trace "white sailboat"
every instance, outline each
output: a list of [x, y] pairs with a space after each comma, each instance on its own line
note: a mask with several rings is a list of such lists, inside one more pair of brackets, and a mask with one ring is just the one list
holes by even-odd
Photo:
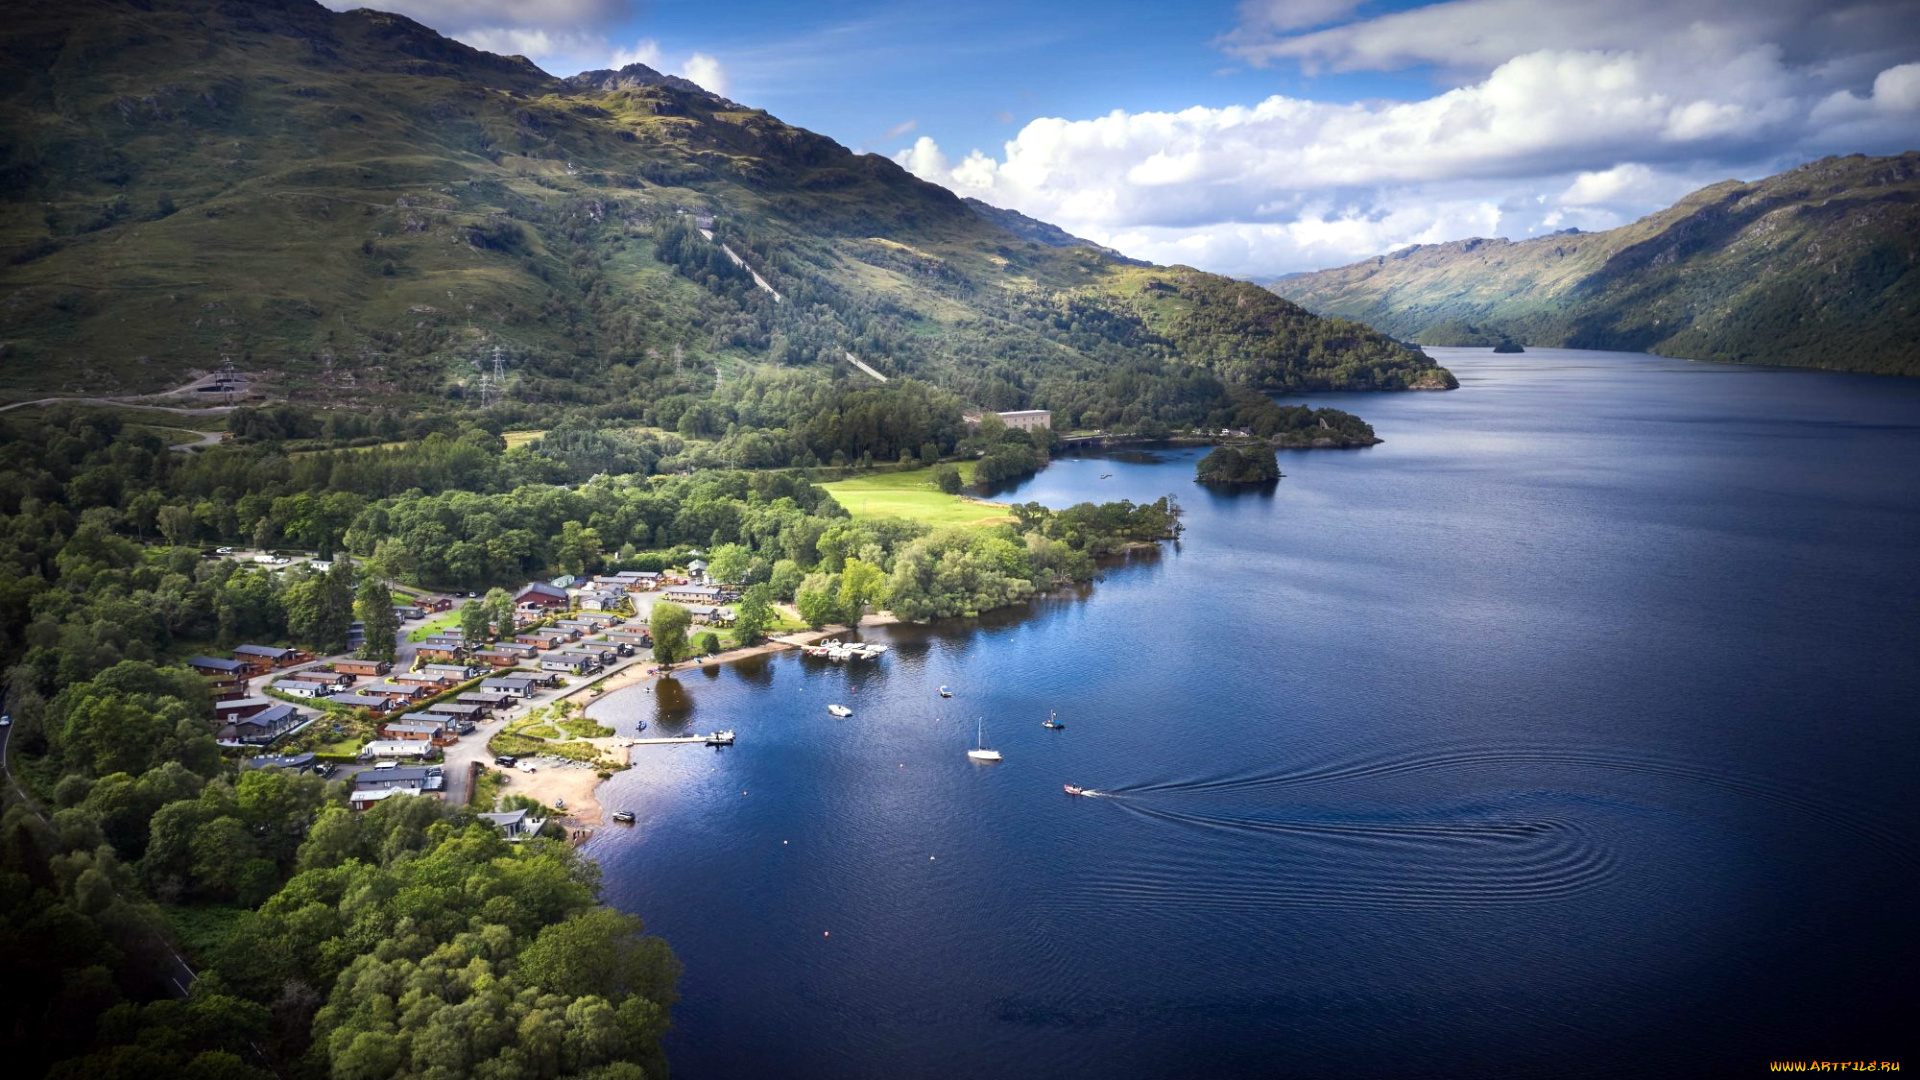
[[983, 718], [977, 725], [977, 735], [976, 748], [968, 751], [967, 755], [971, 760], [983, 762], [997, 762], [1002, 760], [1002, 754], [997, 750], [985, 748], [983, 738]]

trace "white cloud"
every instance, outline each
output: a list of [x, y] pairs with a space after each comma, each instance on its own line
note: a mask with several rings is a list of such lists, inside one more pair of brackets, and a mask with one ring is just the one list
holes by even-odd
[[917, 129], [918, 125], [918, 119], [909, 119], [892, 126], [882, 133], [881, 141], [889, 141], [909, 133]]
[[616, 49], [610, 63], [615, 70], [637, 63], [657, 70], [662, 64], [661, 49], [657, 41], [650, 39], [641, 39], [630, 48]]
[[686, 62], [679, 73], [712, 93], [724, 96], [727, 91], [728, 82], [721, 61], [708, 54], [696, 52]]
[[[1145, 258], [1176, 258], [1226, 272], [1259, 274], [1340, 264], [1403, 245], [1502, 232], [1515, 238], [1566, 227], [1609, 228], [1668, 204], [1692, 189], [1734, 175], [1754, 176], [1833, 150], [1895, 152], [1920, 142], [1919, 33], [1886, 19], [1887, 4], [1770, 0], [1623, 0], [1618, 4], [1569, 4], [1553, 0], [1458, 0], [1307, 33], [1284, 31], [1350, 15], [1356, 4], [1248, 4], [1224, 47], [1262, 64], [1290, 57], [1342, 68], [1439, 62], [1485, 66], [1427, 97], [1403, 101], [1327, 102], [1277, 95], [1250, 105], [1031, 120], [993, 156], [975, 149], [955, 164], [931, 137], [895, 157], [916, 174]], [[1879, 62], [1904, 38], [1915, 43], [1902, 64]]]
[[1344, 20], [1362, 6], [1365, 0], [1247, 0], [1239, 6], [1242, 25], [1269, 33], [1302, 30]]

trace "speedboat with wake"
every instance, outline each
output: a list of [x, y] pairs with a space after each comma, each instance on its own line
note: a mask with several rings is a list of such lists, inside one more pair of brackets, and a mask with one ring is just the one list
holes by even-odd
[[1077, 796], [1096, 797], [1100, 795], [1098, 791], [1070, 784], [1064, 784], [1063, 788], [1066, 794]]

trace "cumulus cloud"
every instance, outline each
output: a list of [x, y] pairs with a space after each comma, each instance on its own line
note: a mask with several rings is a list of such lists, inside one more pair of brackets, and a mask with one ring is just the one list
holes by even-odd
[[615, 70], [636, 63], [657, 69], [662, 65], [661, 49], [657, 41], [650, 39], [641, 39], [630, 48], [617, 49], [612, 56], [611, 65]]
[[1888, 152], [1910, 148], [1920, 134], [1920, 63], [1883, 60], [1918, 31], [1889, 22], [1886, 9], [1913, 3], [1813, 3], [1800, 0], [1624, 0], [1606, 5], [1527, 0], [1458, 0], [1306, 32], [1351, 15], [1358, 4], [1306, 1], [1244, 4], [1241, 25], [1221, 46], [1259, 64], [1299, 59], [1332, 67], [1484, 66], [1485, 70], [1416, 100], [1332, 102], [1278, 95], [1247, 105], [1032, 120], [993, 154], [974, 150], [955, 162], [932, 138], [923, 137], [895, 159], [921, 177], [1048, 221], [1136, 256], [1184, 261], [1232, 273], [1264, 274], [1343, 263], [1407, 244], [1480, 235], [1522, 236], [1568, 227], [1608, 229], [1716, 180], [1765, 172], [1832, 150]]
[[712, 93], [724, 96], [727, 91], [728, 83], [725, 71], [720, 61], [709, 54], [696, 52], [686, 62], [678, 73]]

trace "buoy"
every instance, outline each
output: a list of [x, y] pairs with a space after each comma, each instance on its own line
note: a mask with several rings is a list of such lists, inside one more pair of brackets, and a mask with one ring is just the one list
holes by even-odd
[[783, 840], [783, 845], [785, 845], [789, 843], [789, 841]]
[[826, 931], [823, 931], [823, 937], [830, 937], [830, 932]]

